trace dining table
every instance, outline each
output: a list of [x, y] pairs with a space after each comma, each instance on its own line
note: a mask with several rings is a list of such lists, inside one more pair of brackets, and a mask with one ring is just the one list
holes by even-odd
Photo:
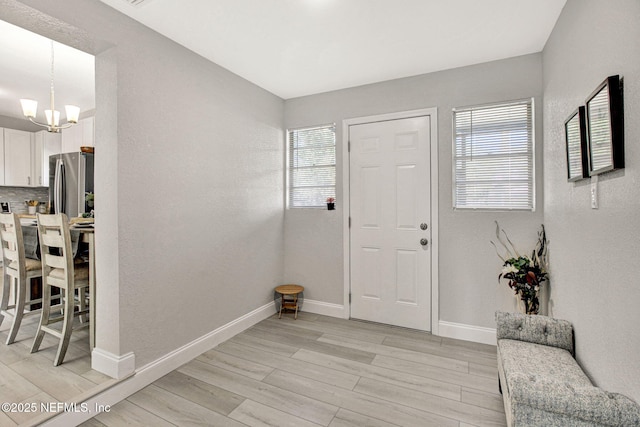
[[[95, 254], [95, 230], [93, 218], [78, 218], [70, 218], [70, 231], [73, 251], [77, 251], [80, 242], [86, 243], [88, 247], [87, 253], [89, 272], [89, 319], [90, 341], [90, 349], [95, 348], [95, 318], [96, 296]], [[30, 216], [23, 216], [20, 220], [22, 226], [25, 250], [25, 256], [34, 259], [40, 259], [39, 244], [37, 233], [37, 220]]]

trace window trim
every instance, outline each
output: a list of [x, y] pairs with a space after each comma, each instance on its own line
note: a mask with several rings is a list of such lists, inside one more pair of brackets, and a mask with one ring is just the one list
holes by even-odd
[[[482, 104], [477, 104], [469, 106], [457, 107], [452, 108], [452, 139], [452, 208], [456, 211], [471, 211], [494, 212], [536, 212], [536, 206], [536, 130], [535, 98], [531, 97], [507, 101]], [[497, 107], [505, 107], [513, 105], [521, 105], [523, 104], [530, 104], [531, 114], [531, 207], [489, 207], [475, 207], [457, 206], [456, 190], [457, 186], [456, 175], [456, 126], [455, 113]]]
[[291, 203], [291, 191], [292, 187], [290, 161], [291, 163], [291, 142], [290, 138], [292, 132], [301, 131], [307, 131], [328, 128], [333, 128], [334, 136], [334, 148], [336, 159], [335, 163], [333, 165], [336, 182], [334, 184], [334, 194], [337, 193], [337, 126], [334, 122], [318, 125], [294, 127], [286, 129], [285, 142], [285, 149], [286, 153], [285, 160], [285, 203], [286, 209], [327, 209], [326, 205], [310, 206], [293, 206]]

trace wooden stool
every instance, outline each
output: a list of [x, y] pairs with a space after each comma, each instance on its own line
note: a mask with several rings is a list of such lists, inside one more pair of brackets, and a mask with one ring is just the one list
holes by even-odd
[[[89, 269], [87, 265], [75, 265], [72, 248], [69, 227], [69, 220], [65, 214], [45, 215], [37, 213], [38, 230], [41, 252], [43, 281], [41, 318], [31, 349], [31, 353], [37, 352], [43, 340], [45, 332], [59, 338], [58, 350], [54, 360], [54, 366], [60, 365], [63, 361], [69, 345], [72, 332], [80, 327], [89, 327], [91, 323], [85, 322], [77, 327], [73, 327], [74, 317], [90, 313], [86, 303], [86, 293], [89, 287]], [[64, 297], [60, 305], [52, 305], [52, 289], [59, 289]], [[59, 322], [63, 323], [60, 328], [54, 328], [50, 325]], [[60, 316], [51, 316], [52, 311], [57, 312], [62, 311]], [[76, 291], [78, 292], [76, 304]], [[77, 305], [79, 310], [74, 310]]]
[[[0, 308], [0, 326], [7, 314], [13, 316], [13, 322], [8, 333], [6, 344], [8, 345], [14, 342], [20, 327], [23, 317], [28, 315], [39, 314], [39, 310], [31, 306], [42, 301], [41, 299], [27, 300], [26, 295], [34, 295], [27, 290], [31, 285], [31, 279], [42, 276], [42, 263], [38, 260], [26, 258], [25, 252], [23, 230], [17, 214], [13, 213], [0, 214], [0, 231], [1, 253], [4, 270], [0, 269], [3, 278], [2, 282]], [[14, 298], [10, 299], [13, 292], [15, 292]], [[29, 307], [30, 311], [26, 311], [25, 307]]]
[[[283, 309], [291, 309], [295, 311], [294, 319], [297, 319], [298, 309], [299, 309], [298, 300], [298, 296], [304, 291], [304, 287], [299, 285], [291, 284], [282, 285], [275, 288], [275, 292], [281, 294], [281, 304], [279, 312], [279, 318], [281, 318], [282, 313]], [[291, 298], [287, 299], [287, 296], [291, 296]]]

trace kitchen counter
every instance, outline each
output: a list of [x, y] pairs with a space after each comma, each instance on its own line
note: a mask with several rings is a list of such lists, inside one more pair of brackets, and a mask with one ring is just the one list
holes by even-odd
[[21, 214], [17, 214], [19, 218], [30, 219], [36, 219], [36, 215], [34, 214], [29, 214], [19, 213]]

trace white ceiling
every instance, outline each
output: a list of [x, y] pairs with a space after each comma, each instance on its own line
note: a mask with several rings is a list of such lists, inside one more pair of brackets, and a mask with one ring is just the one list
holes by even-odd
[[133, 0], [100, 0], [121, 12], [284, 99], [522, 55], [541, 51], [553, 28], [566, 0], [187, 0], [144, 0], [134, 7], [129, 3]]
[[[285, 99], [522, 55], [541, 51], [564, 5], [567, 0], [187, 0], [145, 0], [133, 7], [128, 0], [100, 0], [112, 7], [263, 88]], [[49, 99], [50, 75], [50, 41], [40, 36], [0, 20], [0, 116], [22, 117], [19, 98], [32, 98], [39, 101], [39, 120], [43, 121], [43, 111]], [[94, 57], [83, 52], [55, 43], [55, 85], [57, 110], [68, 103], [80, 106], [83, 112], [95, 108]]]

